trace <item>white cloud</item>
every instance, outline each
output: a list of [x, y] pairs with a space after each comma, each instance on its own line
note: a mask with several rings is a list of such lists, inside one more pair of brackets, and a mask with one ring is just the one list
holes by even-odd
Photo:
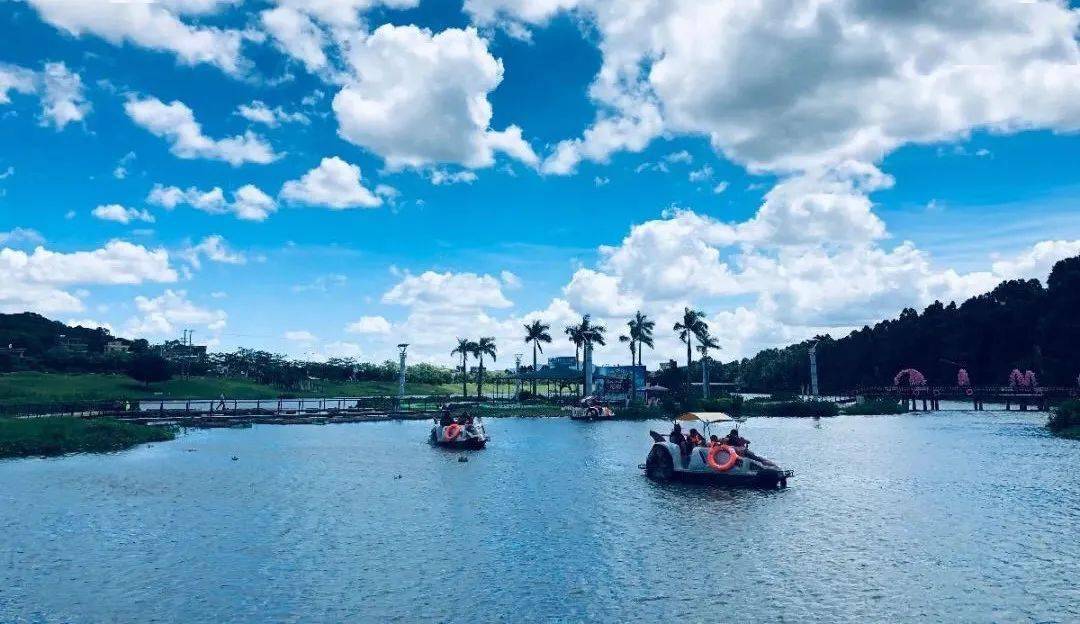
[[358, 25], [361, 13], [378, 6], [396, 9], [412, 8], [419, 4], [419, 0], [276, 0], [278, 5], [297, 11], [301, 11], [322, 22], [335, 27], [350, 27]]
[[32, 310], [44, 313], [76, 312], [83, 310], [82, 297], [66, 291], [62, 288], [79, 285], [134, 285], [149, 282], [175, 282], [178, 278], [176, 271], [171, 268], [168, 254], [164, 249], [150, 250], [142, 246], [115, 240], [96, 250], [65, 253], [50, 251], [39, 245], [32, 253], [8, 248], [0, 249], [0, 311], [9, 312]]
[[1056, 240], [1050, 240], [1037, 243], [1030, 249], [1012, 258], [1000, 259], [992, 263], [992, 270], [995, 276], [1005, 279], [1012, 279], [1037, 277], [1042, 278], [1048, 275], [1054, 264], [1059, 260], [1073, 256], [1080, 255], [1080, 241]]
[[1080, 127], [1080, 62], [1076, 34], [1080, 15], [1063, 3], [992, 0], [973, 4], [965, 2], [877, 3], [861, 0], [769, 2], [703, 2], [696, 0], [642, 3], [596, 0], [554, 2], [527, 0], [470, 0], [466, 6], [480, 23], [500, 16], [540, 24], [557, 11], [578, 7], [598, 29], [603, 62], [589, 92], [601, 107], [595, 123], [581, 138], [561, 143], [545, 163], [546, 172], [569, 173], [582, 158], [604, 163], [615, 150], [639, 151], [641, 144], [665, 133], [707, 136], [718, 151], [754, 170], [788, 172], [828, 166], [847, 160], [876, 162], [900, 145], [957, 139], [978, 128], [1004, 132], [1037, 127], [1072, 132]]
[[98, 321], [91, 319], [69, 319], [64, 322], [70, 327], [83, 327], [89, 329], [103, 328], [111, 333], [113, 329], [111, 325], [107, 323]]
[[506, 288], [511, 289], [516, 289], [522, 287], [522, 282], [519, 276], [508, 270], [504, 270], [500, 272], [500, 279]]
[[339, 123], [339, 134], [345, 139], [370, 150], [384, 159], [389, 168], [420, 167], [438, 164], [456, 164], [470, 168], [488, 167], [494, 163], [496, 151], [534, 166], [539, 160], [522, 136], [520, 128], [512, 125], [501, 131], [489, 129], [493, 109], [486, 96], [502, 81], [503, 64], [491, 55], [484, 40], [472, 29], [448, 29], [438, 33], [412, 26], [397, 26], [386, 24], [348, 50], [348, 57], [354, 76], [335, 97], [332, 104]]
[[213, 310], [199, 306], [188, 299], [185, 291], [168, 289], [158, 297], [152, 298], [140, 295], [136, 297], [134, 303], [139, 315], [129, 318], [123, 329], [125, 335], [135, 337], [163, 337], [177, 335], [182, 328], [202, 328], [214, 333], [220, 332], [227, 324], [227, 314], [222, 310]]
[[242, 34], [238, 31], [191, 24], [182, 20], [183, 16], [199, 16], [212, 13], [222, 6], [234, 4], [236, 0], [168, 0], [157, 2], [118, 2], [114, 0], [28, 0], [44, 21], [72, 35], [79, 36], [88, 33], [98, 36], [117, 46], [127, 42], [141, 47], [174, 53], [180, 62], [189, 65], [208, 63], [214, 65], [231, 74], [240, 74], [247, 65], [241, 55]]
[[278, 209], [274, 199], [250, 183], [233, 192], [233, 202], [227, 202], [224, 193], [218, 186], [206, 192], [191, 186], [186, 190], [173, 186], [155, 184], [147, 198], [147, 202], [171, 210], [180, 205], [186, 204], [198, 210], [212, 214], [232, 214], [241, 220], [262, 221]]
[[128, 208], [118, 204], [97, 205], [92, 211], [92, 215], [97, 219], [127, 224], [133, 221], [141, 221], [151, 223], [155, 221], [154, 216], [147, 211], [134, 208]]
[[443, 169], [433, 169], [430, 174], [430, 179], [431, 183], [437, 186], [444, 185], [449, 185], [461, 183], [471, 184], [477, 180], [478, 176], [473, 171], [466, 170], [455, 172], [449, 172]]
[[181, 252], [181, 256], [197, 269], [201, 268], [201, 259], [204, 258], [212, 262], [236, 265], [246, 264], [247, 259], [244, 254], [230, 248], [226, 240], [222, 236], [214, 234], [204, 237], [202, 241], [195, 245], [189, 245]]
[[293, 330], [284, 332], [284, 338], [289, 341], [293, 342], [310, 343], [316, 342], [318, 340], [316, 336], [309, 331], [305, 330]]
[[40, 123], [44, 126], [52, 126], [58, 131], [63, 130], [70, 123], [83, 121], [92, 108], [84, 93], [84, 87], [80, 76], [70, 71], [63, 62], [47, 62], [40, 73], [14, 65], [0, 63], [0, 104], [10, 103], [10, 92], [39, 95], [41, 105]]
[[57, 130], [61, 130], [71, 122], [81, 122], [91, 110], [91, 104], [85, 99], [83, 84], [80, 76], [69, 71], [63, 62], [46, 63], [42, 76], [43, 85], [42, 102], [42, 125], [51, 125]]
[[361, 334], [388, 334], [391, 330], [391, 325], [383, 316], [364, 316], [346, 327], [346, 331], [350, 333]]
[[38, 231], [28, 228], [16, 227], [9, 231], [0, 231], [0, 245], [41, 245], [45, 243], [45, 239]]
[[183, 103], [176, 101], [166, 104], [154, 97], [141, 99], [132, 97], [125, 104], [125, 111], [132, 120], [156, 136], [164, 138], [170, 143], [170, 151], [179, 158], [190, 159], [202, 158], [225, 161], [234, 166], [249, 163], [267, 164], [276, 160], [280, 157], [263, 138], [249, 131], [241, 135], [216, 140], [204, 135], [201, 126], [195, 119], [192, 110]]
[[687, 150], [681, 150], [681, 151], [670, 153], [664, 156], [664, 160], [671, 163], [678, 163], [689, 164], [693, 162], [693, 157]]
[[331, 288], [344, 286], [347, 282], [347, 276], [340, 274], [328, 274], [319, 276], [309, 283], [293, 285], [291, 289], [294, 292], [305, 292], [309, 291], [326, 292]]
[[136, 159], [136, 155], [134, 151], [129, 152], [119, 160], [113, 172], [114, 178], [121, 180], [126, 179], [128, 172], [127, 166]]
[[361, 172], [359, 168], [335, 156], [322, 159], [320, 165], [304, 174], [300, 179], [285, 182], [280, 193], [281, 197], [287, 201], [317, 206], [322, 206], [337, 210], [360, 207], [375, 207], [382, 204], [382, 199], [361, 184]]
[[35, 73], [31, 70], [5, 63], [0, 63], [0, 104], [10, 104], [10, 92], [26, 94], [35, 93], [37, 89]]
[[422, 306], [434, 310], [485, 308], [507, 308], [513, 305], [503, 294], [500, 280], [489, 275], [478, 275], [474, 273], [460, 273], [427, 271], [418, 276], [407, 273], [401, 281], [383, 295], [382, 302], [407, 306]]
[[255, 100], [248, 104], [243, 104], [238, 107], [237, 114], [254, 123], [260, 123], [272, 127], [277, 127], [284, 123], [298, 123], [306, 125], [311, 123], [307, 116], [299, 112], [289, 113], [280, 106], [270, 108], [263, 101]]
[[700, 182], [712, 179], [713, 173], [713, 168], [707, 164], [699, 169], [691, 171], [688, 176], [690, 182]]
[[309, 72], [318, 72], [327, 66], [328, 60], [323, 48], [327, 45], [327, 39], [323, 31], [305, 14], [292, 8], [278, 7], [270, 10], [263, 11], [260, 16], [263, 27], [269, 32], [279, 49], [302, 62]]

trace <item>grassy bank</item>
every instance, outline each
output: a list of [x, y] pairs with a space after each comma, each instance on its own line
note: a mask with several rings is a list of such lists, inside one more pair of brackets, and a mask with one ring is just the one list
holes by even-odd
[[[222, 395], [232, 398], [256, 399], [286, 397], [337, 396], [366, 396], [393, 395], [397, 393], [397, 384], [392, 382], [317, 383], [311, 390], [302, 392], [288, 391], [244, 379], [207, 377], [178, 378], [145, 386], [126, 376], [113, 374], [71, 374], [28, 372], [0, 374], [0, 403], [36, 403], [117, 400], [156, 398], [213, 398]], [[460, 385], [407, 384], [409, 394], [446, 394], [460, 391]]]
[[171, 429], [134, 424], [107, 419], [95, 419], [91, 420], [65, 417], [47, 417], [20, 419], [0, 419], [0, 458], [40, 456], [54, 456], [82, 452], [115, 452], [148, 442], [174, 440], [175, 432]]

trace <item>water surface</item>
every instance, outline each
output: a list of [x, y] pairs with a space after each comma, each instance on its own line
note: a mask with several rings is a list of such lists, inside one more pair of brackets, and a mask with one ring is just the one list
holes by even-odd
[[1080, 444], [1048, 437], [1040, 426], [1046, 415], [984, 412], [824, 419], [754, 419], [742, 429], [756, 450], [797, 471], [788, 490], [761, 492], [653, 484], [638, 469], [649, 447], [648, 430], [666, 423], [585, 423], [559, 419], [489, 419], [493, 445], [459, 463], [459, 454], [428, 447], [424, 421], [195, 431], [176, 440], [112, 455], [0, 461], [0, 622], [108, 622], [579, 621], [583, 620], [813, 622], [924, 621], [977, 622], [1080, 621]]

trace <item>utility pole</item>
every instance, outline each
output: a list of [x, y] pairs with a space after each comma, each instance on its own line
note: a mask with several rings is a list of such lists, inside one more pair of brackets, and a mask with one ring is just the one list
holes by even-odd
[[405, 395], [406, 369], [406, 350], [409, 345], [406, 342], [398, 345], [400, 357], [399, 380], [399, 391], [398, 404], [399, 410]]
[[811, 396], [818, 396], [819, 394], [817, 359], [816, 352], [817, 344], [816, 342], [811, 344], [809, 351], [811, 386]]

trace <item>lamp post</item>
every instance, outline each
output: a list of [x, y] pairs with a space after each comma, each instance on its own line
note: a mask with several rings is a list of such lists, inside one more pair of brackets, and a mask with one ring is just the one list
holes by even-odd
[[816, 349], [818, 345], [817, 342], [811, 344], [809, 351], [810, 371], [811, 381], [811, 395], [816, 397], [819, 393], [818, 376]]
[[406, 350], [409, 345], [406, 343], [398, 344], [400, 358], [399, 373], [399, 382], [398, 407], [400, 410], [405, 394], [406, 370]]

